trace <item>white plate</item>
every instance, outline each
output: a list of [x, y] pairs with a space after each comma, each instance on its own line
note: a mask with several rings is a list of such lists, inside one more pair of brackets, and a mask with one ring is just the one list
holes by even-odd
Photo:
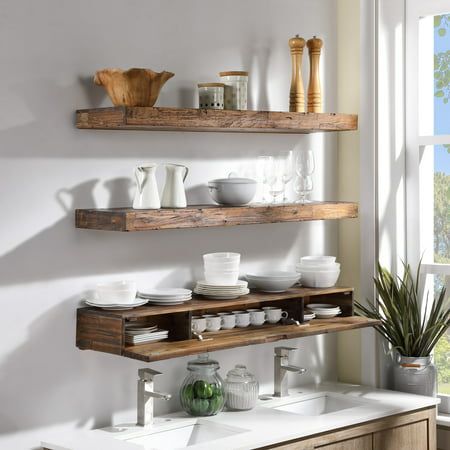
[[85, 303], [90, 306], [98, 307], [103, 309], [114, 310], [127, 309], [131, 309], [136, 307], [141, 306], [147, 303], [146, 299], [135, 298], [136, 301], [132, 303], [128, 304], [100, 304], [88, 299], [85, 299]]
[[219, 300], [228, 300], [235, 299], [241, 296], [246, 295], [250, 292], [248, 289], [239, 294], [225, 294], [221, 295], [217, 294], [208, 294], [199, 292], [195, 292], [201, 295], [210, 299]]
[[149, 333], [142, 333], [139, 335], [128, 335], [126, 332], [126, 336], [127, 338], [138, 339], [150, 337], [157, 337], [166, 336], [168, 335], [168, 331], [167, 331], [161, 330], [163, 331], [157, 331]]
[[337, 305], [331, 304], [318, 304], [312, 303], [305, 306], [309, 309], [339, 309], [341, 308]]
[[330, 314], [324, 314], [320, 312], [317, 312], [316, 314], [316, 318], [322, 319], [336, 317], [336, 316], [341, 314], [341, 312]]
[[209, 283], [205, 280], [199, 280], [201, 281], [197, 281], [197, 285], [199, 286], [211, 288], [216, 289], [222, 288], [223, 289], [227, 289], [231, 288], [242, 287], [246, 288], [248, 285], [247, 281], [239, 280], [235, 284], [231, 285], [217, 285]]
[[145, 299], [148, 301], [159, 302], [163, 303], [166, 302], [181, 302], [188, 301], [192, 299], [192, 296], [188, 296], [190, 297], [178, 297], [163, 299], [153, 298], [149, 298]]
[[195, 293], [199, 294], [216, 295], [239, 295], [247, 292], [248, 290], [249, 289], [244, 289], [236, 291], [212, 291], [204, 289], [197, 289], [196, 288]]
[[173, 302], [163, 302], [165, 303], [149, 301], [149, 304], [156, 306], [171, 306], [180, 305], [184, 303], [185, 303], [185, 301]]
[[149, 289], [139, 290], [139, 295], [143, 295], [147, 297], [157, 298], [178, 297], [183, 297], [191, 295], [192, 291], [188, 289], [178, 288], [162, 288], [160, 289]]

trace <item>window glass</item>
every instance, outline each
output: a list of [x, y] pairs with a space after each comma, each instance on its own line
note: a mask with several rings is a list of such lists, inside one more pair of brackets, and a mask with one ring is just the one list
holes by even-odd
[[[433, 27], [434, 25], [434, 118], [434, 135], [450, 135], [450, 14], [441, 15], [434, 16]], [[446, 148], [450, 149], [450, 145]]]

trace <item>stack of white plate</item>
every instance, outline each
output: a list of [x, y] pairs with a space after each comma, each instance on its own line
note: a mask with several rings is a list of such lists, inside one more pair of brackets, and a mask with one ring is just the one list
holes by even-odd
[[139, 297], [147, 300], [150, 304], [157, 305], [165, 306], [170, 305], [176, 305], [181, 304], [192, 299], [192, 291], [188, 289], [176, 288], [161, 288], [159, 289], [145, 289], [138, 292]]
[[341, 314], [341, 310], [339, 306], [331, 304], [308, 304], [307, 307], [310, 310], [315, 314], [315, 317], [320, 319], [331, 318]]
[[140, 298], [135, 298], [133, 302], [129, 303], [107, 303], [99, 302], [94, 296], [93, 298], [85, 299], [85, 303], [89, 306], [92, 306], [107, 310], [128, 310], [146, 304], [148, 300]]
[[194, 290], [195, 293], [206, 297], [212, 299], [223, 300], [234, 299], [247, 294], [251, 291], [247, 288], [248, 284], [246, 281], [237, 280], [236, 284], [230, 285], [222, 285], [210, 284], [204, 280], [200, 280], [202, 281], [198, 281]]
[[268, 271], [252, 274], [247, 274], [246, 276], [250, 283], [250, 287], [257, 289], [263, 292], [276, 293], [284, 292], [297, 283], [300, 278], [300, 274], [295, 272], [279, 271]]
[[125, 327], [125, 340], [127, 344], [133, 345], [159, 341], [164, 340], [168, 338], [168, 331], [160, 329], [156, 326], [145, 326], [131, 325]]
[[304, 321], [309, 321], [315, 318], [316, 316], [314, 312], [305, 310], [304, 313]]
[[333, 287], [336, 283], [340, 274], [340, 264], [335, 261], [335, 256], [306, 256], [301, 258], [301, 262], [296, 265], [296, 271], [301, 274], [301, 284], [306, 287], [321, 288]]

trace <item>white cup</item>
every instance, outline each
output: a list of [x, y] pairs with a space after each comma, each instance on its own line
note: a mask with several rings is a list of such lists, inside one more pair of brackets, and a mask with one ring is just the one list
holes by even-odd
[[219, 331], [221, 327], [221, 317], [216, 315], [204, 315], [202, 316], [206, 321], [206, 331]]
[[248, 309], [247, 312], [249, 312], [250, 316], [250, 324], [255, 326], [259, 326], [264, 324], [265, 320], [266, 312], [260, 309]]
[[262, 309], [264, 310], [266, 319], [269, 323], [273, 324], [278, 323], [283, 317], [284, 319], [288, 317], [288, 313], [286, 311], [282, 311], [281, 308], [273, 307], [263, 307]]
[[198, 316], [194, 316], [193, 315], [191, 325], [192, 323], [192, 331], [196, 332], [197, 333], [201, 333], [205, 331], [206, 329], [206, 319], [203, 317]]
[[222, 317], [221, 318], [221, 328], [224, 329], [231, 329], [235, 328], [236, 324], [236, 318], [234, 314], [225, 312], [223, 313], [218, 313], [218, 316]]
[[236, 319], [236, 326], [240, 328], [244, 328], [250, 325], [250, 313], [249, 313], [245, 311], [232, 311]]

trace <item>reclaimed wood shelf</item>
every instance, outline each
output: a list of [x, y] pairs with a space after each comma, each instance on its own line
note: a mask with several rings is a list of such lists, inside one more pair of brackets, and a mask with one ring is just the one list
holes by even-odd
[[316, 132], [349, 131], [356, 130], [358, 125], [358, 116], [351, 114], [329, 113], [306, 113], [290, 112], [214, 110], [185, 108], [145, 107], [110, 107], [106, 108], [76, 110], [76, 126], [80, 129], [131, 130], [227, 132], [308, 134]]
[[[369, 319], [353, 316], [353, 288], [334, 287], [325, 289], [293, 288], [284, 293], [272, 294], [254, 292], [234, 300], [209, 300], [195, 296], [192, 300], [181, 305], [167, 306], [144, 306], [126, 311], [108, 311], [95, 308], [80, 308], [77, 312], [77, 333], [76, 344], [81, 349], [87, 349], [110, 353], [148, 362], [222, 349], [258, 344], [293, 338], [374, 326], [379, 322]], [[342, 316], [331, 319], [315, 320], [305, 325], [285, 324], [265, 325], [258, 327], [239, 328], [204, 334], [205, 340], [200, 341], [192, 337], [191, 326], [192, 316], [238, 309], [257, 308], [264, 306], [277, 306], [288, 312], [289, 318], [303, 322], [303, 309], [309, 302], [320, 303], [333, 303], [341, 306]], [[157, 325], [161, 328], [169, 330], [169, 340], [131, 346], [125, 343], [125, 324], [130, 322], [136, 324]]]
[[352, 218], [358, 217], [358, 204], [350, 202], [314, 202], [303, 204], [284, 204], [276, 205], [258, 204], [236, 207], [228, 207], [213, 205], [195, 205], [180, 209], [138, 210], [130, 208], [95, 209], [76, 209], [76, 227], [84, 229], [127, 232], [134, 231], [209, 227], [273, 223]]

